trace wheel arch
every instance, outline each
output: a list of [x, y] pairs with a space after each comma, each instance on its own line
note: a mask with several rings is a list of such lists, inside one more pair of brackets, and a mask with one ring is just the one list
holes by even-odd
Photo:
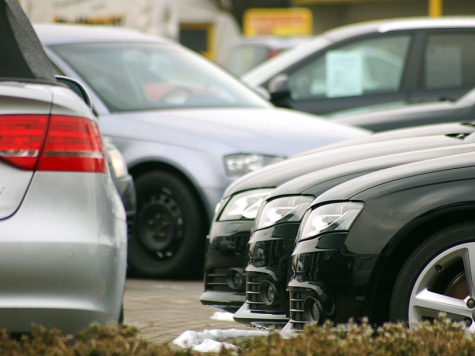
[[379, 324], [389, 320], [389, 305], [395, 282], [403, 265], [414, 250], [430, 236], [448, 226], [466, 221], [475, 221], [475, 203], [469, 204], [448, 206], [423, 214], [412, 220], [397, 232], [386, 246], [375, 269], [378, 273], [374, 275], [370, 283], [367, 301], [365, 308], [366, 315], [370, 316], [370, 320]]
[[203, 194], [200, 190], [188, 175], [186, 175], [183, 171], [172, 165], [164, 162], [156, 161], [144, 161], [136, 164], [128, 168], [129, 172], [135, 180], [140, 176], [146, 173], [159, 170], [168, 172], [176, 175], [182, 179], [191, 189], [199, 205], [200, 209], [204, 212], [206, 220], [206, 229], [209, 229], [211, 218], [208, 207], [205, 203]]

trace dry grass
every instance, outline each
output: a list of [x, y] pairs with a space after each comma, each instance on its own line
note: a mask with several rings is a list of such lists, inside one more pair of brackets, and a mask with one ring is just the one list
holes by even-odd
[[[437, 356], [475, 355], [475, 340], [462, 323], [454, 323], [442, 316], [432, 323], [426, 322], [408, 328], [402, 324], [386, 324], [375, 329], [365, 321], [359, 324], [352, 322], [347, 324], [334, 326], [327, 324], [320, 326], [309, 326], [301, 333], [290, 339], [284, 339], [276, 332], [267, 337], [255, 338], [240, 342], [238, 355], [253, 356], [269, 355], [282, 356], [305, 356], [309, 355], [330, 356], [361, 356], [365, 355], [384, 356], [410, 356], [414, 355]], [[160, 355], [195, 355], [200, 354], [189, 350], [171, 350], [165, 345], [157, 345], [140, 338], [137, 328], [121, 325], [106, 327], [94, 325], [73, 336], [61, 335], [58, 330], [36, 327], [31, 335], [24, 336], [19, 340], [12, 339], [4, 330], [0, 331], [0, 355], [25, 356], [35, 355], [60, 356], [113, 356], [125, 355], [129, 356]], [[222, 350], [220, 356], [236, 355], [236, 351]]]

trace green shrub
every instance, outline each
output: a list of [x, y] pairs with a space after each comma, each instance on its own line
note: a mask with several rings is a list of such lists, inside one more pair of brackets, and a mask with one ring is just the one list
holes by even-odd
[[[284, 339], [276, 332], [268, 336], [239, 341], [238, 355], [249, 356], [305, 356], [309, 355], [330, 356], [411, 356], [415, 355], [434, 356], [450, 356], [475, 355], [475, 340], [462, 323], [454, 323], [442, 316], [432, 323], [424, 322], [409, 328], [402, 324], [386, 324], [377, 328], [371, 327], [366, 320], [359, 324], [352, 322], [335, 326], [328, 323], [322, 326], [309, 326], [301, 333], [289, 339]], [[59, 330], [35, 327], [31, 335], [23, 336], [18, 340], [11, 338], [4, 330], [0, 330], [0, 355], [23, 356], [37, 355], [52, 356], [152, 356], [156, 355], [173, 356], [198, 355], [199, 353], [185, 349], [173, 350], [166, 345], [158, 345], [140, 338], [137, 328], [121, 325], [108, 327], [93, 325], [73, 336], [60, 335]], [[236, 351], [222, 349], [220, 356], [236, 356]]]

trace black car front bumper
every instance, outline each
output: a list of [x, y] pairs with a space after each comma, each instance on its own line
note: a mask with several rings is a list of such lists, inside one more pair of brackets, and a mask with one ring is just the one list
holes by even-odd
[[290, 318], [289, 322], [294, 330], [302, 330], [306, 323], [323, 323], [326, 319], [339, 323], [345, 323], [351, 318], [358, 320], [365, 316], [366, 304], [368, 300], [369, 288], [376, 264], [380, 255], [346, 255], [342, 249], [347, 233], [330, 233], [317, 238], [298, 243], [292, 255], [291, 268], [291, 275], [288, 285], [290, 304]]
[[[238, 322], [253, 326], [265, 328], [281, 328], [287, 323], [289, 316], [288, 294], [286, 290], [290, 258], [295, 244], [295, 239], [300, 223], [295, 222], [281, 224], [254, 232], [249, 243], [249, 263], [245, 269], [246, 281], [246, 303], [234, 314], [234, 319]], [[265, 294], [271, 287], [273, 291], [271, 301]]]
[[241, 307], [245, 300], [245, 289], [244, 268], [247, 261], [247, 246], [250, 236], [252, 227], [254, 226], [254, 220], [246, 220], [242, 221], [217, 221], [213, 222], [210, 232], [207, 245], [206, 256], [204, 282], [204, 292], [200, 298], [203, 305], [209, 306], [217, 309], [231, 312], [235, 312]]

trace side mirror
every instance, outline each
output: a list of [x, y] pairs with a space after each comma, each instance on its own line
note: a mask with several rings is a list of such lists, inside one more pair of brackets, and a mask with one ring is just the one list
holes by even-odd
[[269, 91], [265, 88], [261, 86], [257, 87], [253, 87], [254, 91], [258, 93], [259, 95], [263, 97], [267, 100], [270, 100], [271, 98]]
[[272, 99], [277, 98], [285, 98], [290, 96], [290, 94], [289, 79], [287, 74], [280, 74], [275, 77], [269, 82], [268, 86], [268, 90], [270, 94]]
[[79, 96], [86, 104], [91, 110], [93, 110], [93, 106], [92, 101], [88, 93], [82, 84], [78, 81], [72, 78], [65, 76], [55, 75], [56, 80], [60, 83], [65, 85]]

